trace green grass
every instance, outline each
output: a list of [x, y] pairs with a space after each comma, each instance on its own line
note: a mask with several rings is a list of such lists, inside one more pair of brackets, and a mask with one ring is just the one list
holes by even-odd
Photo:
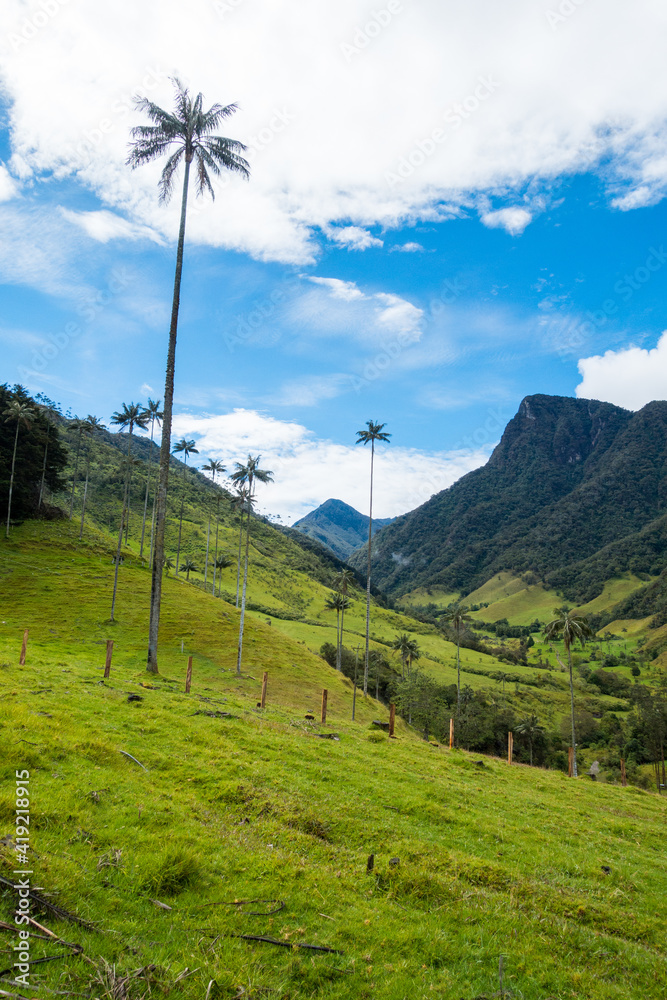
[[[505, 988], [526, 1000], [620, 1000], [663, 997], [667, 874], [664, 852], [665, 802], [654, 794], [565, 776], [430, 745], [399, 723], [395, 741], [371, 726], [386, 710], [358, 694], [356, 722], [351, 721], [352, 685], [312, 654], [304, 628], [331, 633], [315, 626], [248, 615], [248, 659], [240, 680], [234, 673], [237, 611], [183, 581], [165, 580], [159, 677], [149, 677], [143, 668], [148, 594], [148, 571], [129, 558], [121, 569], [118, 625], [108, 625], [109, 543], [101, 533], [79, 548], [63, 525], [23, 526], [2, 549], [0, 584], [0, 766], [3, 778], [0, 841], [15, 828], [11, 793], [16, 769], [30, 770], [32, 882], [61, 907], [94, 925], [89, 931], [33, 908], [34, 919], [83, 949], [87, 959], [34, 937], [32, 958], [64, 953], [63, 959], [33, 968], [32, 986], [84, 993], [95, 979], [91, 997], [112, 998], [110, 979], [153, 964], [151, 994], [202, 1000], [212, 979], [211, 996], [280, 1000], [430, 997], [470, 1000], [498, 991], [498, 957], [505, 955]], [[336, 949], [340, 955], [243, 940], [238, 934], [268, 935], [294, 945], [303, 942]], [[285, 907], [273, 915], [250, 915], [266, 904], [235, 905], [244, 899], [281, 900]], [[111, 679], [101, 683], [106, 637], [116, 640]], [[327, 724], [303, 718], [319, 712], [321, 688], [330, 691]], [[267, 709], [257, 709], [262, 669], [270, 673]], [[30, 628], [27, 666], [17, 666], [22, 628]], [[187, 653], [194, 654], [193, 691], [183, 694]], [[0, 845], [3, 875], [15, 867], [10, 844]], [[148, 985], [141, 978], [130, 981], [129, 997], [147, 995]], [[3, 891], [0, 919], [12, 919], [12, 896]], [[13, 934], [2, 931], [6, 967], [11, 964]], [[397, 621], [388, 611], [373, 628], [393, 630]], [[425, 627], [418, 637], [425, 646], [440, 640]], [[149, 770], [145, 771], [119, 752], [131, 753]], [[373, 873], [366, 872], [369, 854], [376, 855]], [[340, 740], [320, 739], [318, 733], [337, 733]]]

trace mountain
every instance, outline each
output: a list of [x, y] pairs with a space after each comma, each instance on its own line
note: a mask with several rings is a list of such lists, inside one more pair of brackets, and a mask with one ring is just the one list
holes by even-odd
[[[667, 402], [655, 401], [635, 413], [600, 401], [536, 395], [524, 399], [486, 465], [464, 476], [457, 483], [383, 529], [373, 543], [373, 579], [379, 587], [398, 596], [418, 587], [439, 586], [450, 592], [470, 593], [502, 570], [532, 574], [579, 603], [601, 594], [604, 581], [625, 571], [656, 576], [665, 566], [667, 551]], [[363, 549], [352, 555], [351, 565], [361, 567], [365, 558]]]
[[[293, 528], [323, 544], [341, 559], [346, 560], [357, 549], [367, 541], [369, 518], [347, 504], [337, 499], [330, 499], [295, 523]], [[382, 527], [393, 522], [393, 518], [373, 518], [373, 536]]]

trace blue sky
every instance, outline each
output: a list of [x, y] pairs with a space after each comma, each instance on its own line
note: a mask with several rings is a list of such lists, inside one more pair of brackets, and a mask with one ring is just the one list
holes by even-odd
[[0, 312], [1, 380], [44, 392], [75, 413], [107, 417], [124, 403], [162, 397], [178, 202], [165, 208], [157, 202], [158, 167], [132, 172], [123, 164], [136, 93], [169, 107], [175, 72], [210, 102], [238, 100], [241, 106], [224, 131], [250, 145], [251, 181], [224, 180], [211, 199], [191, 200], [179, 332], [174, 433], [198, 438], [201, 456], [233, 461], [260, 451], [277, 478], [259, 502], [288, 521], [333, 495], [366, 510], [368, 456], [353, 441], [368, 419], [385, 422], [393, 440], [378, 458], [377, 515], [394, 515], [413, 507], [484, 461], [523, 397], [536, 392], [602, 398], [633, 409], [662, 394], [667, 368], [665, 297], [667, 270], [664, 47], [666, 19], [649, 1], [639, 0], [630, 19], [625, 4], [523, 2], [461, 4], [414, 0], [370, 8], [357, 0], [308, 5], [246, 0], [193, 3], [193, 24], [184, 28], [176, 3], [120, 4], [111, 11], [57, 1], [32, 7], [10, 0], [1, 29], [3, 110], [0, 143]]

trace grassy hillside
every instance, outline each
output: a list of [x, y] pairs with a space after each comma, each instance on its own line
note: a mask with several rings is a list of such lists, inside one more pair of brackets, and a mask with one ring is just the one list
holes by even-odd
[[[662, 847], [666, 803], [640, 790], [592, 783], [429, 745], [401, 728], [396, 741], [368, 727], [373, 712], [362, 705], [353, 725], [345, 684], [302, 652], [297, 661], [287, 640], [275, 635], [268, 708], [257, 710], [257, 680], [226, 672], [226, 620], [219, 621], [220, 636], [197, 632], [211, 655], [197, 655], [192, 695], [182, 693], [183, 661], [178, 648], [150, 687], [135, 655], [118, 653], [109, 682], [100, 683], [103, 648], [85, 644], [70, 613], [61, 618], [55, 605], [44, 614], [23, 669], [17, 666], [17, 624], [6, 620], [0, 640], [2, 799], [3, 875], [13, 871], [11, 794], [15, 770], [30, 770], [32, 882], [48, 900], [91, 926], [79, 927], [32, 903], [32, 917], [84, 952], [33, 937], [32, 958], [60, 955], [59, 961], [33, 967], [31, 986], [108, 997], [162, 995], [201, 1000], [210, 986], [209, 997], [305, 998], [438, 996], [471, 1000], [498, 992], [498, 961], [504, 956], [504, 990], [527, 1000], [662, 998], [667, 910], [667, 868]], [[179, 627], [190, 623], [187, 586], [167, 585], [169, 641], [178, 647]], [[330, 686], [330, 720], [325, 727], [305, 720], [324, 677]], [[118, 636], [123, 648], [140, 648], [141, 632], [127, 621]], [[12, 893], [2, 891], [2, 920], [11, 921]], [[2, 932], [6, 966], [11, 964], [12, 932]], [[243, 939], [240, 935], [267, 936], [290, 947]], [[269, 631], [258, 624], [251, 627], [255, 640]], [[318, 739], [317, 733], [338, 734], [338, 741]], [[309, 951], [305, 943], [334, 951]], [[146, 769], [120, 754], [131, 753]]]

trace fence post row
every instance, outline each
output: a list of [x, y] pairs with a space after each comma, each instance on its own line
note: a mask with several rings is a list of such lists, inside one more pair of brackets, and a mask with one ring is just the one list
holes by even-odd
[[323, 689], [322, 693], [321, 716], [321, 722], [326, 723], [327, 705], [328, 693], [327, 689]]
[[188, 657], [188, 661], [186, 677], [185, 692], [186, 694], [190, 693], [191, 687], [193, 656], [191, 655]]
[[108, 679], [110, 675], [112, 660], [113, 648], [114, 644], [113, 640], [106, 640], [106, 654], [104, 674], [104, 678]]
[[264, 671], [263, 676], [261, 694], [260, 707], [264, 710], [266, 703], [266, 699], [268, 680], [268, 672]]
[[395, 722], [395, 703], [391, 702], [390, 705], [389, 731], [389, 737], [394, 736]]

